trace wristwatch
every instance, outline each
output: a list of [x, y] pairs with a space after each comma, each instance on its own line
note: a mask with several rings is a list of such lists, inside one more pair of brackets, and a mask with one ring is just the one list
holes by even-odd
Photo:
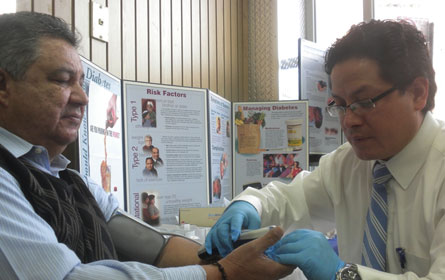
[[345, 266], [336, 273], [336, 280], [360, 280], [362, 279], [359, 274], [358, 271], [357, 265], [355, 264], [353, 264], [347, 263]]

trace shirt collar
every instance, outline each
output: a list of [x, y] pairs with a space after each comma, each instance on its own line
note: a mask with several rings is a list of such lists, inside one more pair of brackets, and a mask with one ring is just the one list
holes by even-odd
[[51, 173], [57, 172], [66, 168], [70, 162], [66, 157], [61, 154], [57, 156], [49, 163], [48, 154], [47, 149], [41, 146], [33, 145], [25, 140], [16, 135], [1, 127], [0, 128], [0, 144], [2, 145], [17, 158], [24, 157], [31, 159], [34, 163], [34, 154], [38, 154], [45, 155], [48, 162], [47, 170]]
[[17, 158], [18, 158], [24, 155], [30, 151], [33, 147], [33, 145], [5, 129], [1, 127], [0, 128], [0, 144], [2, 145], [11, 153]]
[[419, 130], [413, 139], [396, 155], [389, 160], [388, 160], [386, 164], [393, 177], [400, 185], [404, 190], [408, 187], [425, 161], [429, 153], [428, 152], [440, 128], [439, 124], [432, 116], [430, 112], [427, 112]]

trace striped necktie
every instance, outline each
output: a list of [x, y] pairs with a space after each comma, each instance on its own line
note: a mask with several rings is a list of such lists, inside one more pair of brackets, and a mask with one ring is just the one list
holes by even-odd
[[386, 263], [386, 252], [387, 230], [387, 216], [388, 212], [387, 201], [387, 190], [385, 185], [392, 177], [385, 164], [375, 163], [373, 171], [373, 185], [371, 197], [371, 202], [367, 214], [364, 235], [362, 254], [362, 264], [381, 271], [385, 271]]

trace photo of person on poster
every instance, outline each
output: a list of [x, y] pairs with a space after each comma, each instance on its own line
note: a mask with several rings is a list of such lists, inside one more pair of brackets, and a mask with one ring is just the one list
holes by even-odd
[[218, 115], [216, 118], [216, 132], [217, 134], [221, 134], [221, 119]]
[[158, 175], [156, 168], [154, 166], [154, 162], [153, 158], [149, 157], [147, 158], [146, 159], [146, 164], [144, 169], [143, 170], [143, 175], [147, 177], [157, 177]]
[[163, 166], [163, 161], [160, 157], [159, 152], [159, 148], [155, 147], [153, 147], [152, 150], [152, 158], [154, 167], [158, 168], [159, 167]]
[[219, 177], [216, 177], [213, 181], [213, 187], [212, 191], [213, 195], [213, 198], [218, 199], [222, 198], [221, 197], [221, 181]]
[[309, 107], [309, 127], [321, 128], [323, 120], [322, 110], [320, 107], [310, 106]]
[[284, 169], [280, 175], [281, 178], [293, 178], [291, 175], [292, 168], [294, 164], [294, 154], [288, 153], [290, 154], [284, 155], [283, 154], [284, 161], [283, 163]]
[[226, 137], [230, 137], [231, 135], [231, 129], [230, 122], [231, 121], [227, 120], [226, 125]]
[[143, 192], [141, 195], [142, 203], [142, 213], [143, 221], [151, 225], [155, 226], [160, 224], [160, 212], [158, 208], [156, 207], [155, 202], [155, 195], [153, 194], [148, 194], [147, 192]]
[[151, 135], [146, 135], [144, 138], [144, 147], [143, 145], [142, 149], [144, 153], [150, 155], [152, 154], [152, 149], [155, 147], [152, 144], [152, 140], [153, 140]]
[[145, 127], [156, 127], [156, 101], [151, 99], [147, 100], [148, 99], [142, 99], [142, 104], [143, 108], [142, 115], [142, 126]]
[[291, 177], [289, 178], [293, 178], [303, 170], [300, 166], [300, 165], [299, 161], [294, 161], [290, 175]]
[[263, 177], [284, 178], [288, 178], [292, 179], [303, 169], [298, 165], [301, 164], [297, 160], [298, 154], [265, 154], [263, 157]]
[[324, 80], [319, 80], [317, 83], [317, 88], [319, 92], [322, 92], [326, 90], [327, 88], [327, 82], [323, 81]]
[[225, 174], [226, 168], [228, 165], [227, 155], [228, 154], [224, 153], [221, 155], [220, 164], [220, 176], [221, 180], [223, 179]]

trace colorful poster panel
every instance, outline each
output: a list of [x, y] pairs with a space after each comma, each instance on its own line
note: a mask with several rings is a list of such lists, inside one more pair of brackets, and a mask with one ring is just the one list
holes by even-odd
[[79, 137], [80, 173], [90, 177], [96, 182], [103, 187], [106, 192], [111, 193], [117, 198], [122, 209], [126, 209], [125, 200], [123, 150], [122, 115], [121, 81], [104, 70], [82, 57], [82, 63], [85, 76], [83, 87], [89, 98], [89, 101], [80, 130]]
[[278, 180], [289, 183], [301, 170], [308, 168], [308, 101], [281, 101], [279, 102], [257, 102], [233, 103], [232, 114], [234, 121], [233, 153], [234, 159], [234, 196], [248, 187], [261, 188], [271, 181]]
[[[159, 224], [178, 224], [179, 208], [203, 207], [208, 205], [208, 163], [207, 140], [207, 91], [203, 89], [188, 88], [124, 81], [123, 85], [125, 105], [124, 109], [126, 138], [125, 138], [127, 183], [129, 212], [137, 217], [144, 219], [144, 209], [148, 209], [153, 204], [151, 213], [158, 212]], [[148, 198], [154, 196], [154, 202]]]
[[342, 144], [342, 136], [340, 123], [338, 118], [331, 117], [326, 111], [326, 107], [332, 99], [328, 84], [328, 76], [324, 69], [324, 64], [325, 50], [320, 47], [315, 43], [300, 38], [299, 45], [299, 70], [300, 100], [309, 100], [309, 152], [312, 154], [325, 154], [334, 150]]
[[225, 199], [229, 201], [232, 199], [232, 131], [231, 108], [231, 102], [213, 92], [209, 91], [208, 99], [209, 103], [208, 109], [209, 115], [209, 140], [210, 166], [209, 201], [211, 205], [218, 206], [224, 205]]

